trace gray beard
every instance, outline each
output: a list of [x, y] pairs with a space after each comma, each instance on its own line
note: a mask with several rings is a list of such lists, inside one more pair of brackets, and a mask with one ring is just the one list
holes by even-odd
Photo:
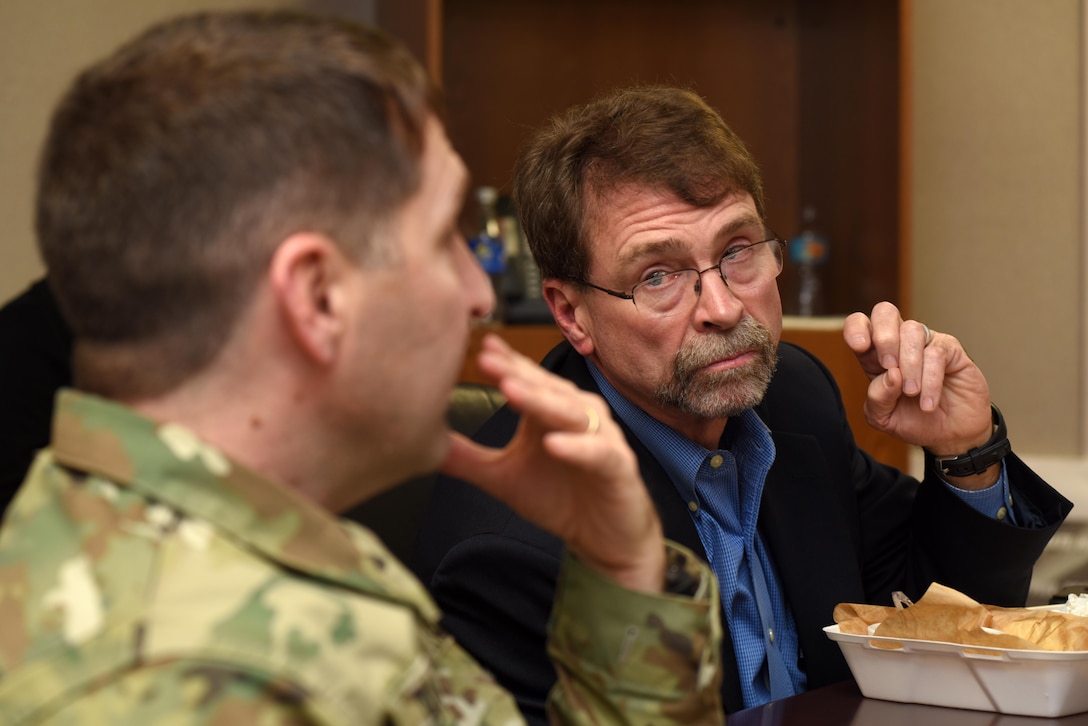
[[[752, 408], [761, 402], [775, 370], [777, 359], [777, 348], [769, 331], [753, 317], [746, 316], [734, 327], [725, 332], [696, 336], [677, 353], [671, 379], [660, 383], [655, 392], [658, 404], [678, 409], [686, 413], [710, 419], [727, 418]], [[742, 368], [711, 372], [702, 370], [706, 365], [746, 351], [755, 351], [758, 359]]]

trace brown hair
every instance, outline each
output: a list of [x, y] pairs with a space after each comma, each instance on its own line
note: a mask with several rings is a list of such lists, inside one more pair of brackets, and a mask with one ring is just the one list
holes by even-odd
[[209, 364], [227, 339], [280, 241], [296, 231], [323, 232], [362, 261], [379, 262], [397, 254], [373, 241], [375, 230], [419, 187], [424, 119], [437, 109], [436, 96], [423, 70], [399, 44], [380, 32], [340, 20], [286, 12], [199, 13], [158, 24], [80, 75], [62, 100], [54, 116], [41, 160], [36, 219], [39, 243], [55, 293], [76, 337], [76, 370], [78, 385], [111, 396], [143, 396], [166, 392]]
[[658, 86], [625, 88], [557, 115], [533, 137], [520, 156], [515, 169], [514, 200], [531, 251], [543, 277], [576, 281], [585, 279], [589, 262], [587, 194], [601, 196], [623, 184], [632, 183], [670, 191], [686, 202], [698, 206], [713, 206], [733, 191], [746, 191], [753, 197], [760, 217], [764, 216], [762, 182], [758, 167], [745, 146], [711, 106], [691, 90]]

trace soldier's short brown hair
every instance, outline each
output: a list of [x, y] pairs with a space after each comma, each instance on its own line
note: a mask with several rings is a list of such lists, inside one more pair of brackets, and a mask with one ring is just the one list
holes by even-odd
[[438, 111], [436, 95], [423, 70], [402, 46], [381, 32], [336, 19], [279, 10], [194, 14], [156, 25], [77, 77], [55, 112], [40, 164], [36, 217], [38, 239], [51, 283], [76, 338], [76, 375], [80, 386], [116, 397], [153, 395], [170, 389], [213, 361], [265, 270], [277, 243], [296, 231], [324, 232], [363, 261], [397, 253], [374, 242], [374, 232], [419, 186], [424, 121]]

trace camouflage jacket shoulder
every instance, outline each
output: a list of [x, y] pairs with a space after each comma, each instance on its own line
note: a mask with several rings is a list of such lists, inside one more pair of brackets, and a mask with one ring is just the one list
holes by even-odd
[[[0, 531], [0, 609], [6, 625], [0, 633], [0, 721], [7, 723], [203, 723], [240, 722], [356, 724], [521, 724], [512, 699], [438, 627], [439, 612], [422, 587], [369, 531], [334, 518], [299, 495], [240, 466], [179, 425], [154, 423], [123, 407], [68, 390], [59, 395], [52, 445], [37, 458]], [[553, 653], [564, 680], [552, 702], [557, 720], [573, 723], [616, 723], [616, 708], [655, 714], [654, 723], [689, 722], [718, 691], [702, 682], [716, 679], [715, 647], [706, 645], [716, 630], [715, 581], [693, 558], [673, 551], [704, 585], [694, 599], [609, 594], [610, 585], [568, 561], [563, 595], [553, 622]], [[585, 651], [604, 642], [606, 667]], [[644, 629], [642, 639], [631, 637], [631, 617]], [[612, 643], [598, 636], [600, 627], [617, 634]], [[646, 683], [665, 689], [647, 695]]]
[[[489, 677], [438, 632], [438, 610], [420, 585], [368, 531], [336, 519], [298, 495], [239, 466], [179, 425], [153, 423], [122, 407], [88, 396], [65, 392], [59, 395], [52, 447], [40, 455], [13, 505], [0, 536], [0, 611], [6, 614], [0, 645], [0, 722], [17, 723], [49, 715], [61, 722], [83, 723], [89, 703], [126, 713], [125, 723], [155, 723], [190, 710], [197, 724], [225, 708], [240, 716], [288, 707], [317, 723], [456, 722], [443, 716], [466, 693], [486, 693], [497, 720], [484, 713], [471, 723], [506, 723], [517, 711]], [[128, 680], [126, 693], [97, 694], [104, 681]], [[182, 662], [183, 668], [148, 667]]]

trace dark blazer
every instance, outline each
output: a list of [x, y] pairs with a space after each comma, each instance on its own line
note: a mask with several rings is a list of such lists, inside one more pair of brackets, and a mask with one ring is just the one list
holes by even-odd
[[72, 337], [45, 279], [41, 279], [0, 308], [0, 515], [4, 511], [18, 489], [37, 451], [48, 444], [56, 389], [71, 384], [71, 363]]
[[[1027, 597], [1033, 563], [1072, 506], [1011, 454], [1006, 461], [1018, 509], [1027, 526], [1014, 527], [978, 513], [951, 493], [931, 473], [921, 482], [877, 462], [856, 447], [837, 387], [826, 367], [799, 347], [782, 343], [777, 371], [757, 412], [771, 430], [778, 454], [765, 482], [759, 528], [770, 551], [798, 629], [804, 669], [810, 689], [850, 677], [838, 647], [821, 630], [832, 621], [833, 608], [839, 602], [891, 603], [891, 593], [900, 589], [916, 600], [933, 580], [954, 587], [989, 605], [1022, 605]], [[413, 567], [444, 611], [444, 626], [516, 696], [529, 721], [544, 724], [544, 701], [556, 677], [545, 652], [545, 637], [562, 547], [561, 541], [514, 515], [509, 508], [468, 483], [440, 479], [420, 530]], [[658, 463], [624, 426], [664, 525], [665, 536], [706, 557], [685, 503]], [[544, 366], [588, 390], [598, 391], [583, 359], [565, 342], [545, 357]], [[743, 708], [731, 638], [724, 617], [722, 700], [728, 713]], [[512, 437], [518, 417], [512, 410], [504, 407], [474, 437], [487, 445], [502, 446]]]

